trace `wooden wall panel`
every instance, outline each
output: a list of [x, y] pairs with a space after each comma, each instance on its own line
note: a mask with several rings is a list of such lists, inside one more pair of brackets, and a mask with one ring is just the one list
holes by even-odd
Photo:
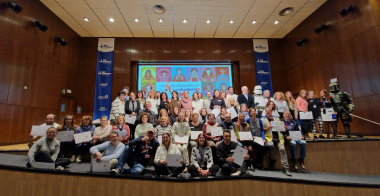
[[148, 39], [150, 40], [149, 51], [149, 59], [152, 60], [171, 60], [170, 57], [170, 55], [168, 53], [168, 38], [157, 38], [155, 39]]
[[133, 40], [132, 38], [131, 49], [131, 60], [150, 60], [149, 57], [149, 51], [150, 51], [149, 47], [151, 40], [151, 38], [134, 38]]
[[[293, 30], [284, 38], [283, 43], [285, 59], [287, 70], [291, 69], [297, 65], [300, 63], [298, 55], [299, 48], [296, 44], [296, 42], [300, 40], [299, 36], [296, 34], [297, 32]], [[296, 28], [297, 30], [299, 29], [297, 28]]]
[[98, 49], [97, 51], [98, 43], [98, 38], [82, 38], [80, 47], [81, 47], [80, 53], [80, 57], [78, 71], [81, 72], [96, 72], [97, 56]]
[[317, 97], [319, 97], [319, 93], [322, 89], [323, 87], [321, 78], [321, 74], [319, 62], [319, 57], [315, 57], [305, 62], [301, 65], [302, 69], [302, 79], [305, 90], [309, 91], [312, 90], [314, 91]]
[[[131, 56], [131, 47], [132, 39], [130, 38], [116, 38], [115, 41], [114, 61], [113, 66], [114, 66], [113, 71], [115, 73], [129, 73], [131, 68], [130, 64]], [[96, 48], [91, 48], [91, 50], [95, 49]]]
[[131, 77], [131, 73], [129, 72], [127, 73], [115, 73], [113, 74], [112, 95], [112, 102], [117, 96], [119, 91], [120, 92], [123, 88], [125, 86], [129, 86], [131, 91], [131, 87], [129, 78]]
[[201, 39], [197, 38], [195, 39], [186, 39], [187, 57], [186, 61], [187, 60], [215, 60], [217, 61], [222, 59], [221, 40], [222, 39]]
[[286, 71], [287, 69], [285, 61], [285, 57], [283, 47], [283, 39], [269, 39], [268, 42], [269, 51], [270, 65], [271, 71]]
[[[5, 119], [6, 123], [4, 129], [6, 131], [2, 137], [1, 136], [3, 142], [19, 142], [28, 141], [28, 137], [31, 131], [32, 125], [34, 125], [35, 114], [36, 108], [31, 107], [17, 106], [7, 105], [6, 108], [5, 115]], [[46, 119], [46, 114], [45, 117]]]
[[380, 1], [378, 0], [369, 0], [369, 1], [371, 4], [374, 14], [377, 25], [380, 25]]
[[95, 85], [95, 81], [96, 77], [95, 73], [89, 72], [91, 73], [78, 73], [78, 87], [77, 91], [80, 92], [76, 98], [77, 107], [73, 110], [79, 113], [82, 112], [92, 112], [93, 110], [94, 101]]
[[[78, 85], [78, 72], [70, 68], [63, 66], [62, 69], [62, 77], [61, 88], [59, 89], [66, 89], [66, 94], [68, 94], [70, 96], [77, 97], [75, 96], [80, 94], [81, 93], [77, 91]], [[71, 94], [67, 93], [67, 89], [70, 89], [72, 93]]]
[[13, 56], [15, 48], [15, 42], [12, 40], [0, 34], [0, 43], [2, 43], [0, 46], [0, 65], [1, 69], [0, 76], [0, 87], [1, 91], [0, 96], [0, 103], [7, 103], [7, 99], [12, 70], [13, 64]]
[[288, 83], [289, 90], [294, 94], [298, 94], [301, 90], [306, 90], [305, 87], [303, 80], [302, 73], [302, 67], [303, 66], [299, 65], [287, 71]]
[[[1, 3], [0, 6], [0, 16], [1, 14], [0, 21], [0, 26], [1, 26], [0, 30], [0, 34], [2, 34], [12, 39], [16, 39], [18, 32], [19, 28], [20, 14], [18, 14], [14, 12], [10, 9], [8, 7], [5, 3]], [[23, 7], [24, 6], [23, 3], [24, 0], [18, 0], [17, 3]]]
[[271, 73], [272, 79], [273, 93], [279, 91], [283, 92], [285, 95], [285, 92], [289, 90], [288, 81], [288, 79], [287, 72], [283, 71], [272, 71]]
[[175, 38], [173, 39], [169, 39], [167, 40], [168, 44], [167, 51], [168, 55], [170, 58], [170, 60], [186, 60], [187, 55], [186, 38]]
[[[380, 123], [379, 118], [380, 120], [380, 115], [377, 111], [380, 106], [380, 104], [378, 103], [380, 99], [380, 95], [375, 95], [371, 96], [367, 96], [363, 97], [355, 98], [353, 100], [355, 106], [354, 111], [354, 115], [356, 115], [366, 119]], [[356, 132], [360, 133], [364, 135], [372, 135], [374, 131], [374, 130], [378, 130], [379, 126], [373, 123], [364, 120], [359, 118], [353, 118], [353, 121], [357, 123], [358, 127], [357, 128], [353, 127], [353, 131]]]
[[314, 18], [310, 17], [306, 19], [297, 27], [300, 30], [296, 32], [298, 37], [297, 40], [306, 39], [308, 40], [308, 42], [299, 47], [294, 43], [294, 47], [297, 47], [296, 54], [298, 57], [300, 63], [304, 62], [314, 57], [318, 54], [319, 54], [319, 46], [317, 34], [314, 32], [313, 19]]
[[[34, 125], [40, 125], [45, 123], [46, 122], [46, 118], [48, 114], [53, 114], [57, 116], [58, 114], [58, 110], [56, 109], [50, 109], [40, 108], [36, 108], [35, 111], [34, 120], [33, 118]], [[55, 122], [61, 125], [63, 124], [57, 117], [55, 121]], [[58, 109], [58, 106], [57, 107]]]

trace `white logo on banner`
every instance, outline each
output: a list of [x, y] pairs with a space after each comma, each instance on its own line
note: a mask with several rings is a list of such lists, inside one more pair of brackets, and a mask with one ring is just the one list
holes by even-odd
[[258, 59], [257, 62], [260, 63], [268, 63], [268, 61], [264, 61], [263, 59]]
[[112, 49], [113, 47], [114, 46], [110, 46], [106, 44], [101, 44], [99, 47], [102, 49]]
[[101, 87], [105, 87], [109, 84], [107, 83], [101, 83], [100, 85]]
[[256, 73], [261, 74], [269, 74], [269, 72], [266, 72], [262, 70], [260, 70]]
[[105, 71], [101, 71], [97, 73], [100, 75], [111, 75], [111, 73], [106, 73]]
[[256, 45], [255, 47], [256, 49], [267, 50], [267, 47], [260, 45]]
[[99, 38], [98, 46], [98, 50], [101, 52], [109, 52], [114, 51], [114, 45], [115, 39], [113, 38]]
[[99, 61], [100, 63], [111, 64], [113, 62], [111, 61], [107, 61], [106, 59], [102, 59]]
[[267, 85], [268, 82], [261, 82], [261, 85]]
[[108, 110], [104, 107], [101, 107], [97, 110], [101, 111], [105, 111]]
[[108, 99], [108, 95], [104, 95], [106, 96], [98, 96], [98, 99]]

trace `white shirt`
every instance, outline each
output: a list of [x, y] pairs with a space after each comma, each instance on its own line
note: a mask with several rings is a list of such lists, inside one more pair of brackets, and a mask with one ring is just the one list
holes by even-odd
[[231, 97], [234, 98], [235, 102], [237, 102], [238, 95], [234, 94], [230, 95], [232, 94], [227, 94], [227, 99], [228, 101]]
[[160, 100], [147, 98], [146, 101], [147, 103], [148, 101], [151, 102], [151, 109], [154, 113], [158, 114], [158, 111], [157, 106], [160, 104], [159, 101]]
[[193, 112], [194, 110], [197, 111], [201, 110], [204, 106], [204, 100], [202, 99], [196, 99], [198, 100], [194, 100], [193, 99], [192, 104]]

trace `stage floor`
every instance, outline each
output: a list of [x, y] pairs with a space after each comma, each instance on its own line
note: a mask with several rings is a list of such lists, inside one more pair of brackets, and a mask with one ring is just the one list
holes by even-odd
[[289, 177], [284, 174], [280, 170], [272, 171], [261, 171], [257, 170], [254, 172], [254, 176], [243, 175], [238, 177], [220, 176], [210, 177], [205, 178], [201, 177], [194, 178], [189, 176], [189, 174], [181, 174], [180, 178], [159, 177], [154, 175], [154, 167], [149, 165], [141, 176], [136, 176], [123, 174], [119, 175], [112, 175], [108, 173], [93, 173], [89, 172], [90, 167], [90, 163], [86, 162], [80, 163], [72, 163], [63, 171], [35, 169], [26, 168], [26, 163], [27, 155], [19, 155], [0, 153], [0, 168], [13, 170], [33, 172], [59, 174], [81, 175], [102, 177], [140, 179], [144, 180], [151, 179], [149, 180], [182, 181], [217, 180], [247, 179], [273, 181], [280, 181], [300, 183], [331, 185], [347, 186], [368, 187], [380, 187], [380, 176], [368, 175], [355, 175], [332, 173], [328, 173], [308, 171], [302, 171], [292, 172], [293, 176]]

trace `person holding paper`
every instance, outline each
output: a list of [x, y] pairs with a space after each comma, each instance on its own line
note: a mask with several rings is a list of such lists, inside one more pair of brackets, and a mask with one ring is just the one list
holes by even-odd
[[120, 115], [121, 114], [125, 114], [125, 105], [124, 98], [126, 97], [126, 93], [124, 91], [120, 91], [118, 94], [119, 99], [114, 100], [111, 105], [110, 116], [110, 120], [113, 121], [117, 118], [116, 117]]
[[[63, 125], [58, 126], [57, 129], [58, 132], [63, 131], [71, 131], [75, 132], [78, 127], [78, 125], [75, 125], [74, 122], [74, 117], [71, 115], [66, 115], [63, 120]], [[70, 151], [74, 150], [76, 145], [75, 146], [74, 137], [72, 141], [62, 142], [60, 142], [60, 152], [59, 157], [64, 158], [65, 158]]]
[[[128, 125], [126, 125], [124, 116], [123, 115], [119, 115], [116, 119], [115, 125], [112, 128], [111, 133], [118, 131], [127, 132], [126, 136], [120, 139], [120, 142], [126, 145], [129, 143], [129, 139], [131, 135], [131, 133], [130, 129]], [[132, 96], [132, 91], [131, 94]]]
[[274, 95], [274, 100], [275, 108], [276, 108], [279, 115], [279, 118], [283, 118], [283, 115], [284, 111], [289, 110], [289, 108], [287, 102], [283, 99], [285, 99], [284, 94], [281, 92], [276, 92]]
[[213, 163], [213, 156], [211, 148], [209, 147], [204, 134], [202, 133], [200, 134], [199, 134], [196, 140], [196, 146], [192, 147], [191, 164], [189, 167], [189, 172], [193, 177], [215, 175], [219, 170], [219, 166]]
[[227, 113], [226, 115], [225, 113], [225, 119], [220, 126], [224, 129], [234, 130], [235, 126], [235, 124], [232, 120], [231, 118], [231, 114]]
[[244, 86], [241, 88], [242, 94], [239, 95], [237, 99], [238, 102], [241, 106], [244, 102], [247, 106], [247, 108], [250, 108], [255, 106], [254, 101], [254, 97], [250, 96], [248, 90], [247, 86]]
[[[125, 106], [125, 114], [129, 116], [130, 117], [135, 116], [137, 119], [138, 115], [137, 117], [138, 112], [142, 109], [141, 106], [145, 104], [145, 100], [143, 101], [136, 100], [136, 96], [134, 92], [130, 92], [130, 96], [129, 100], [126, 101]], [[136, 121], [134, 124], [127, 123], [127, 125], [132, 132], [131, 131], [131, 136], [133, 136], [135, 131], [135, 129], [137, 125]], [[140, 98], [141, 100], [141, 97]]]
[[[186, 136], [190, 137], [190, 128], [189, 124], [185, 121], [185, 117], [184, 113], [180, 112], [178, 116], [178, 121], [173, 124], [172, 133], [171, 132], [173, 139], [177, 135], [181, 137]], [[188, 146], [187, 143], [181, 143], [175, 142], [175, 144], [178, 148], [182, 155], [185, 163], [187, 165], [189, 165], [189, 160], [187, 146]], [[185, 173], [187, 172], [187, 168], [185, 168]]]
[[[145, 108], [139, 111], [138, 116], [137, 114], [138, 118], [138, 124], [142, 122], [140, 118], [141, 114], [144, 113], [148, 114], [150, 117], [149, 121], [147, 122], [150, 123], [154, 126], [155, 126], [157, 121], [157, 117], [156, 115], [157, 113], [151, 110], [152, 106], [151, 102], [150, 101], [146, 101]], [[137, 125], [136, 128], [137, 130]], [[137, 138], [136, 136], [135, 138]]]
[[285, 94], [285, 101], [287, 102], [289, 110], [291, 113], [292, 117], [295, 117], [293, 118], [298, 119], [298, 113], [296, 101], [293, 97], [293, 95], [291, 91], [287, 91]]
[[205, 136], [210, 147], [215, 148], [221, 143], [221, 136], [215, 136], [211, 134], [211, 129], [214, 128], [219, 127], [219, 124], [215, 122], [215, 115], [211, 113], [210, 112], [207, 116], [208, 122], [204, 124], [202, 129], [203, 133]]
[[[252, 142], [253, 147], [256, 149], [256, 157], [252, 164], [252, 168], [256, 168], [260, 170], [264, 169], [263, 168], [263, 157], [266, 153], [267, 149], [264, 145], [266, 141], [265, 136], [265, 132], [264, 132], [262, 120], [258, 118], [257, 117], [256, 109], [255, 108], [251, 108], [249, 109], [250, 119], [246, 119], [246, 122], [249, 123], [254, 142]], [[257, 140], [261, 140], [258, 138], [262, 138], [261, 139], [263, 143], [262, 144], [257, 142]]]
[[151, 106], [150, 110], [151, 110], [155, 113], [153, 114], [158, 114], [158, 107], [160, 103], [159, 104], [159, 99], [156, 99], [156, 92], [154, 90], [150, 90], [148, 94], [148, 96], [146, 100], [146, 103], [150, 102]]
[[[143, 109], [145, 105], [146, 101], [145, 97], [144, 99], [144, 93], [146, 92], [142, 91], [137, 91], [137, 96], [136, 100], [140, 103], [140, 109]], [[137, 111], [136, 113], [138, 113]]]
[[206, 99], [204, 101], [204, 108], [206, 108], [207, 112], [207, 113], [211, 113], [212, 109], [210, 107], [212, 99], [212, 94], [211, 92], [207, 92], [206, 95]]
[[[326, 109], [331, 108], [334, 110], [334, 115], [337, 116], [336, 104], [335, 103], [333, 98], [327, 96], [327, 90], [323, 89], [320, 93], [320, 106], [322, 109]], [[330, 137], [330, 133], [329, 135], [330, 129], [330, 124], [332, 128], [333, 137], [331, 138], [336, 139], [338, 139], [337, 134], [337, 121], [325, 121], [323, 122], [324, 124], [327, 132], [327, 136], [328, 140]]]
[[[238, 102], [232, 97], [231, 96], [228, 100], [227, 104], [227, 108], [231, 109], [231, 108], [235, 110], [236, 114], [239, 114], [240, 110], [240, 106]], [[234, 122], [238, 120], [238, 117], [236, 117], [231, 120], [234, 121]]]
[[204, 104], [204, 103], [203, 99], [199, 99], [198, 97], [198, 93], [196, 92], [194, 92], [193, 95], [192, 107], [193, 111], [201, 112], [200, 111], [201, 109], [205, 107]]
[[69, 165], [71, 161], [67, 158], [57, 158], [59, 153], [60, 146], [60, 142], [58, 140], [54, 139], [56, 137], [57, 133], [57, 129], [53, 127], [50, 127], [46, 132], [46, 137], [44, 137], [38, 140], [29, 150], [28, 154], [28, 158], [26, 166], [29, 167], [35, 167], [35, 162], [55, 163], [55, 165], [56, 169], [63, 170], [65, 166]]
[[296, 163], [296, 145], [298, 144], [300, 147], [300, 156], [298, 160], [299, 164], [302, 169], [305, 169], [304, 158], [305, 160], [306, 148], [306, 142], [303, 137], [299, 140], [293, 140], [290, 136], [289, 132], [294, 131], [299, 131], [298, 125], [296, 120], [291, 119], [291, 115], [290, 111], [286, 110], [284, 113], [284, 119], [281, 120], [283, 120], [286, 127], [286, 131], [284, 135], [287, 141], [290, 145], [291, 163], [292, 161], [293, 169], [298, 171], [298, 167]]
[[220, 124], [218, 125], [222, 124], [225, 119], [225, 115], [227, 112], [226, 108], [221, 108], [221, 112], [219, 116], [217, 117], [216, 118], [216, 123]]
[[179, 114], [180, 107], [175, 106], [173, 109], [173, 113], [170, 117], [170, 120], [172, 127], [174, 123], [177, 122], [178, 118], [178, 114]]
[[[90, 137], [90, 140], [87, 142], [83, 142], [81, 143], [76, 145], [76, 149], [74, 155], [72, 155], [71, 160], [71, 162], [75, 162], [80, 163], [81, 161], [81, 155], [87, 153], [92, 146], [93, 145], [92, 142], [93, 142]], [[80, 125], [75, 132], [75, 134], [80, 133], [88, 132], [88, 130], [91, 134], [92, 137], [95, 130], [97, 128], [93, 125], [92, 118], [91, 116], [83, 116], [81, 120], [81, 124]]]
[[216, 152], [220, 167], [223, 175], [239, 176], [243, 173], [247, 173], [249, 175], [253, 175], [253, 172], [248, 170], [247, 172], [247, 168], [250, 160], [249, 155], [245, 155], [243, 164], [240, 166], [235, 163], [234, 162], [233, 155], [235, 150], [237, 146], [236, 142], [231, 141], [231, 132], [228, 130], [224, 130], [223, 135], [224, 141], [217, 146], [217, 148]]
[[[193, 113], [191, 116], [192, 121], [189, 124], [191, 132], [192, 131], [202, 131], [203, 127], [203, 123], [199, 122], [199, 114], [197, 113]], [[191, 137], [190, 142], [191, 147], [194, 147], [196, 144], [196, 139]]]
[[158, 139], [158, 137], [164, 135], [162, 134], [167, 133], [171, 134], [172, 127], [168, 122], [169, 118], [165, 116], [162, 116], [160, 119], [160, 124], [156, 127], [155, 132], [155, 138]]
[[154, 162], [155, 172], [156, 172], [158, 176], [165, 175], [163, 176], [173, 177], [177, 177], [186, 167], [186, 163], [185, 165], [183, 158], [181, 161], [182, 166], [180, 167], [169, 167], [167, 166], [166, 155], [169, 154], [174, 154], [181, 155], [181, 153], [176, 145], [172, 143], [170, 133], [163, 133], [162, 138], [162, 142], [160, 146], [158, 147], [155, 155]]
[[240, 115], [240, 113], [245, 115], [245, 119], [248, 119], [249, 118], [249, 114], [247, 105], [244, 103], [242, 104], [241, 104], [239, 113]]
[[[46, 120], [44, 124], [41, 124], [41, 126], [52, 126], [56, 128], [60, 125], [56, 123], [55, 122], [56, 116], [53, 114], [48, 114], [46, 118]], [[36, 138], [39, 136], [34, 136], [31, 132], [29, 135], [29, 138], [32, 140], [38, 139]], [[30, 141], [28, 145], [30, 149], [32, 147], [33, 143], [33, 142], [34, 141]]]
[[[152, 157], [155, 156], [157, 149], [160, 144], [155, 138], [154, 134], [154, 130], [149, 129], [145, 136], [141, 136], [135, 139], [130, 141], [128, 145], [125, 146], [124, 150], [120, 156], [117, 166], [113, 169], [112, 169], [110, 173], [113, 174], [127, 173], [128, 174], [139, 175], [141, 174]], [[130, 168], [128, 169], [123, 169], [125, 163], [127, 163]], [[135, 146], [135, 148], [132, 147]]]
[[[299, 94], [299, 97], [297, 97], [296, 101], [298, 113], [299, 118], [301, 112], [308, 112], [308, 103], [306, 99], [307, 91], [305, 90], [301, 90]], [[308, 132], [310, 131], [312, 125], [312, 121], [308, 119], [301, 119], [300, 117], [301, 126], [302, 131], [305, 137], [305, 138], [309, 138]]]
[[112, 128], [113, 128], [112, 125], [108, 125], [108, 120], [107, 116], [101, 116], [100, 119], [101, 126], [96, 128], [94, 131], [92, 138], [93, 140], [92, 145], [97, 145], [102, 143], [108, 140], [108, 137], [111, 132]]
[[238, 116], [238, 120], [239, 119], [235, 124], [234, 130], [237, 137], [237, 138], [243, 146], [243, 148], [247, 150], [253, 160], [254, 155], [253, 152], [253, 148], [252, 143], [253, 137], [251, 137], [251, 141], [241, 140], [239, 133], [240, 132], [247, 132], [251, 133], [250, 124], [246, 122], [244, 113], [243, 115], [241, 112]]
[[[231, 86], [229, 86], [228, 89], [227, 99], [230, 100], [230, 98], [233, 98], [235, 101], [236, 103], [238, 99], [238, 95], [234, 94], [234, 88]], [[230, 108], [229, 106], [228, 108]]]
[[216, 108], [219, 108], [220, 109], [224, 107], [225, 109], [226, 105], [224, 101], [225, 100], [220, 97], [220, 95], [219, 90], [214, 90], [214, 94], [213, 98], [210, 103], [210, 109], [212, 110]]
[[[179, 96], [177, 91], [172, 91], [172, 98], [170, 102], [169, 103], [169, 114], [172, 115], [173, 115], [174, 109], [176, 107], [180, 109], [181, 107], [181, 103], [179, 99]], [[173, 122], [172, 120], [173, 124], [175, 121]]]
[[274, 165], [276, 161], [274, 147], [276, 144], [280, 152], [281, 162], [284, 169], [284, 173], [288, 176], [292, 175], [289, 169], [288, 160], [284, 144], [285, 141], [283, 136], [280, 131], [278, 131], [272, 132], [272, 127], [271, 122], [276, 121], [280, 121], [277, 117], [273, 117], [271, 107], [267, 106], [265, 109], [266, 116], [265, 116], [261, 119], [263, 123], [263, 128], [265, 132], [265, 137], [266, 141], [264, 145], [269, 148], [270, 158], [270, 163], [269, 168], [270, 170], [274, 170]]
[[166, 117], [168, 118], [168, 124], [171, 124], [171, 121], [169, 117], [168, 111], [165, 109], [161, 109], [159, 113], [158, 118], [156, 125], [157, 127], [161, 122], [161, 118], [165, 116]]
[[184, 96], [180, 99], [181, 105], [181, 112], [185, 113], [186, 109], [190, 109], [190, 110], [192, 114], [192, 103], [193, 99], [189, 97], [189, 93], [188, 91], [184, 91]]
[[143, 136], [147, 133], [148, 129], [153, 129], [153, 125], [150, 123], [148, 122], [151, 122], [151, 117], [148, 113], [144, 112], [142, 113], [141, 113], [139, 117], [139, 122], [140, 120], [141, 124], [138, 124], [135, 131], [135, 135], [134, 138], [139, 138], [137, 137]]
[[205, 123], [207, 122], [207, 113], [208, 113], [206, 108], [202, 108], [200, 112], [199, 119], [200, 122], [204, 124]]
[[[274, 101], [271, 101], [267, 102], [266, 108], [267, 107], [271, 107], [272, 111], [272, 116], [279, 118], [281, 118], [278, 116], [280, 116], [278, 112], [277, 111], [276, 105], [275, 105]], [[262, 113], [262, 117], [266, 116], [265, 115], [265, 113]]]
[[317, 123], [319, 128], [319, 137], [320, 139], [324, 139], [325, 137], [321, 134], [323, 134], [323, 124], [321, 116], [320, 103], [320, 99], [316, 97], [314, 91], [309, 91], [307, 95], [308, 107], [308, 111], [312, 111], [313, 116], [312, 125], [312, 132], [314, 136], [314, 139], [318, 139], [317, 135], [316, 134], [316, 128], [315, 124]]
[[[113, 131], [110, 135], [110, 141], [105, 142], [101, 144], [94, 146], [90, 148], [91, 158], [91, 160], [96, 159], [96, 161], [100, 162], [102, 160], [109, 160], [110, 162], [110, 168], [111, 170], [115, 168], [118, 163], [118, 160], [123, 151], [125, 147], [125, 145], [119, 141], [118, 133]], [[98, 152], [103, 150], [103, 153]]]

